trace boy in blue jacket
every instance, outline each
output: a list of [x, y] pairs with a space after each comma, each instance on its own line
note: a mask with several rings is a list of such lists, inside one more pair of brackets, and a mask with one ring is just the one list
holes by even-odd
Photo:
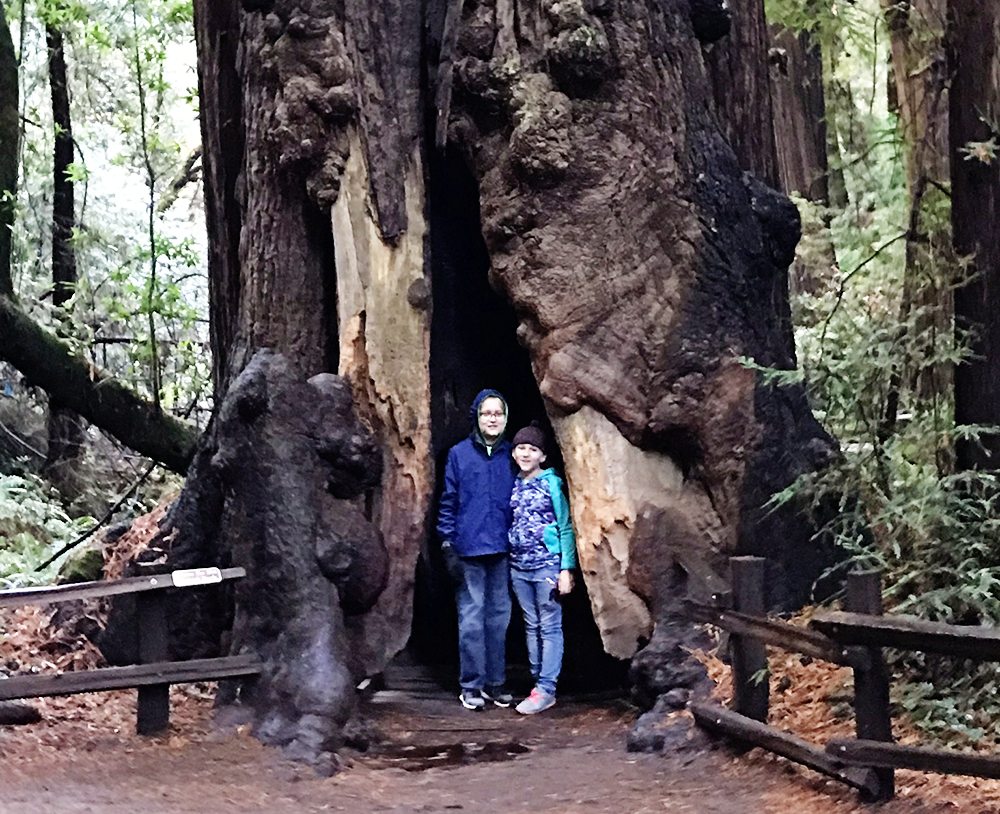
[[530, 695], [515, 708], [521, 714], [535, 714], [555, 705], [555, 693], [563, 655], [562, 610], [557, 596], [568, 594], [573, 588], [572, 570], [577, 564], [575, 537], [561, 479], [553, 470], [540, 468], [546, 459], [544, 431], [534, 423], [518, 431], [513, 440], [513, 457], [520, 471], [511, 494], [512, 524], [509, 533], [512, 587], [524, 614], [529, 662], [535, 686]]
[[466, 709], [480, 710], [488, 700], [501, 707], [508, 707], [514, 698], [506, 691], [505, 644], [511, 609], [507, 539], [510, 522], [510, 497], [514, 479], [510, 456], [511, 446], [504, 436], [507, 420], [507, 403], [496, 390], [483, 390], [476, 397], [471, 408], [472, 434], [449, 450], [445, 470], [445, 484], [439, 507], [438, 528], [446, 567], [457, 585], [456, 595], [459, 627], [460, 701]]

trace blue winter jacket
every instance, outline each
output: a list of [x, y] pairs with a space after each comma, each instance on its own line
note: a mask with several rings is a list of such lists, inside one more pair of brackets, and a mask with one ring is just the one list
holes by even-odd
[[484, 390], [477, 395], [470, 411], [473, 428], [470, 436], [452, 447], [447, 456], [444, 489], [440, 502], [437, 528], [442, 542], [450, 543], [459, 556], [468, 557], [508, 552], [507, 535], [511, 520], [510, 497], [514, 481], [514, 475], [510, 444], [502, 435], [489, 454], [478, 425], [478, 411], [482, 401], [489, 397], [503, 398], [496, 390]]

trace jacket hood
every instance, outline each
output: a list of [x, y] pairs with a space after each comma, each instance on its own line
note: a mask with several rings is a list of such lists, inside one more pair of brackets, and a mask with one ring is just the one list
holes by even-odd
[[[478, 425], [479, 412], [482, 402], [488, 398], [494, 397], [500, 399], [503, 404], [504, 415], [508, 417], [508, 405], [505, 398], [497, 390], [491, 389], [484, 389], [479, 392], [474, 399], [469, 412], [469, 420], [471, 425], [473, 440], [485, 447], [486, 444]], [[504, 433], [502, 432], [496, 443], [499, 443], [504, 437]], [[504, 432], [507, 429], [505, 424]]]

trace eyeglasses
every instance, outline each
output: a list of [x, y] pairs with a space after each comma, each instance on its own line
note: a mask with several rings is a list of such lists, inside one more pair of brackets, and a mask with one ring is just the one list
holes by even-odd
[[503, 418], [505, 414], [501, 411], [484, 411], [480, 413], [480, 417], [489, 418]]

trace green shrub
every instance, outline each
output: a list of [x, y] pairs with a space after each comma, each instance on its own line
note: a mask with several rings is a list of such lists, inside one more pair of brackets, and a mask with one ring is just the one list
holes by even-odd
[[42, 571], [34, 570], [67, 543], [75, 539], [95, 522], [90, 517], [70, 518], [59, 501], [57, 494], [40, 479], [32, 476], [0, 475], [0, 587], [7, 588], [52, 583], [64, 557], [58, 559]]

